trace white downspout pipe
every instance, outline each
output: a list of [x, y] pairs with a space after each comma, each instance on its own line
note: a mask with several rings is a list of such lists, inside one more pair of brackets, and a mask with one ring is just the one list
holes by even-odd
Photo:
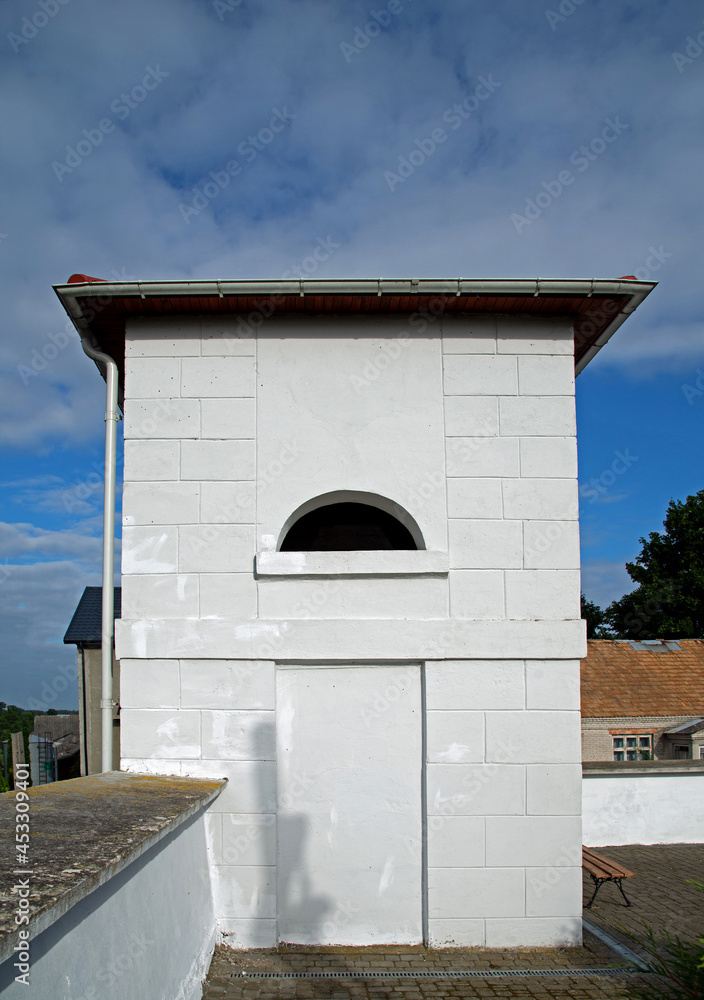
[[82, 347], [87, 356], [106, 367], [105, 454], [103, 534], [101, 662], [102, 683], [101, 688], [101, 772], [108, 772], [114, 770], [113, 751], [113, 650], [114, 628], [114, 561], [117, 423], [119, 419], [118, 410], [118, 371], [116, 363], [110, 356], [95, 349], [90, 342], [86, 333], [81, 332]]

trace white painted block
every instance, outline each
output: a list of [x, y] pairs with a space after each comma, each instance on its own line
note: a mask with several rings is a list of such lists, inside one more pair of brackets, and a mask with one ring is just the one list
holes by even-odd
[[519, 476], [519, 445], [518, 438], [513, 439], [509, 438], [456, 437], [446, 439], [446, 453], [447, 475], [454, 478], [469, 477], [486, 478]]
[[426, 700], [428, 710], [466, 710], [523, 709], [525, 704], [524, 675], [524, 664], [522, 660], [449, 660], [426, 663]]
[[553, 765], [529, 765], [526, 770], [527, 776], [527, 815], [580, 815], [582, 803], [582, 771], [581, 764], [555, 764]]
[[152, 774], [170, 776], [179, 776], [181, 773], [182, 763], [180, 760], [168, 759], [146, 758], [131, 758], [122, 756], [120, 760], [120, 770], [138, 774]]
[[572, 357], [536, 356], [524, 356], [518, 359], [519, 385], [519, 392], [523, 395], [574, 395], [574, 362]]
[[129, 526], [123, 527], [122, 538], [122, 574], [169, 574], [177, 572], [178, 552], [178, 529], [174, 526]]
[[446, 579], [442, 577], [399, 576], [381, 577], [368, 576], [343, 578], [260, 578], [258, 583], [259, 601], [259, 617], [287, 619], [372, 618], [430, 619], [447, 617], [448, 600]]
[[497, 318], [497, 352], [513, 354], [562, 355], [574, 356], [572, 323], [566, 319], [542, 317], [536, 318], [525, 316], [518, 317], [501, 316]]
[[175, 575], [142, 575], [123, 577], [122, 584], [122, 619], [176, 619], [197, 618], [199, 613], [199, 600], [198, 577], [194, 575], [173, 574]]
[[181, 444], [181, 479], [190, 480], [233, 481], [253, 480], [255, 476], [255, 448], [254, 441], [196, 441], [184, 440]]
[[201, 403], [201, 434], [202, 438], [227, 439], [246, 439], [255, 437], [256, 425], [256, 405], [254, 399], [246, 398], [202, 398]]
[[239, 573], [252, 572], [255, 549], [254, 527], [249, 525], [216, 524], [218, 525], [182, 525], [179, 530], [179, 571], [184, 572], [220, 573], [225, 572]]
[[180, 662], [181, 705], [185, 708], [236, 710], [273, 710], [275, 706], [275, 687], [274, 664], [269, 661], [185, 659]]
[[533, 478], [505, 479], [502, 485], [504, 510], [504, 517], [531, 520], [576, 520], [578, 516], [578, 493], [576, 481], [562, 478], [551, 479]]
[[275, 731], [274, 713], [269, 711], [202, 711], [202, 756], [207, 759], [240, 760], [246, 761], [261, 760], [275, 760]]
[[215, 913], [217, 918], [258, 919], [274, 919], [276, 915], [276, 867], [217, 866], [217, 877], [214, 888]]
[[448, 479], [447, 486], [448, 518], [484, 518], [499, 519], [503, 517], [503, 511], [500, 479]]
[[483, 947], [485, 939], [484, 920], [472, 920], [457, 918], [459, 919], [433, 919], [428, 922], [430, 948], [456, 947]]
[[500, 432], [501, 436], [541, 436], [572, 435], [576, 434], [576, 421], [574, 400], [572, 396], [536, 396], [505, 397], [499, 400]]
[[486, 712], [486, 761], [518, 763], [577, 763], [581, 758], [581, 744], [580, 717], [578, 712], [557, 711], [551, 712], [497, 712]]
[[450, 613], [452, 618], [490, 618], [499, 619], [504, 617], [504, 583], [503, 572], [499, 570], [452, 570], [449, 575]]
[[428, 811], [430, 816], [441, 815], [485, 816], [490, 815], [524, 815], [524, 792], [525, 776], [523, 767], [510, 764], [481, 764], [473, 765], [427, 764]]
[[[564, 816], [536, 817], [486, 817], [486, 863], [488, 867], [562, 867], [575, 865], [575, 853], [581, 846], [581, 817]], [[581, 865], [581, 855], [578, 860]]]
[[485, 867], [485, 834], [483, 817], [447, 815], [430, 817], [428, 823], [428, 867], [433, 868], [452, 868]]
[[121, 709], [136, 708], [164, 709], [169, 708], [178, 708], [180, 704], [179, 675], [179, 665], [177, 660], [157, 659], [142, 660], [124, 659], [120, 663], [120, 701]]
[[251, 866], [274, 866], [276, 862], [276, 814], [222, 814], [222, 839], [221, 850], [217, 858], [217, 864], [222, 865]]
[[172, 358], [184, 356], [198, 356], [200, 352], [200, 320], [174, 316], [166, 318], [151, 318], [143, 317], [126, 320], [125, 356], [129, 358], [152, 358], [161, 357]]
[[524, 477], [566, 478], [577, 479], [577, 446], [575, 437], [537, 437], [535, 438], [523, 438], [520, 443], [520, 475]]
[[125, 399], [150, 399], [156, 397], [174, 398], [180, 396], [179, 379], [181, 362], [179, 358], [169, 357], [159, 358], [130, 358], [125, 360]]
[[579, 526], [577, 521], [557, 521], [537, 520], [539, 521], [524, 521], [524, 545], [523, 564], [526, 569], [543, 569], [578, 570], [580, 566], [580, 545]]
[[581, 843], [575, 842], [575, 850], [580, 854], [580, 860], [578, 866], [568, 867], [529, 868], [526, 871], [526, 914], [530, 917], [581, 917], [583, 902], [583, 885], [581, 865]]
[[247, 321], [246, 317], [224, 315], [204, 316], [201, 321], [202, 326], [201, 335], [201, 356], [216, 356], [223, 357], [243, 355], [254, 355], [256, 351], [256, 335], [252, 327]]
[[244, 620], [257, 617], [257, 585], [251, 573], [200, 574], [200, 619], [213, 618]]
[[442, 333], [443, 349], [445, 354], [496, 354], [496, 320], [493, 316], [456, 315], [445, 313], [440, 320]]
[[523, 549], [522, 522], [517, 521], [480, 519], [476, 520], [449, 520], [449, 548], [451, 568], [469, 569], [474, 568], [499, 569], [520, 567], [522, 565]]
[[467, 355], [445, 355], [443, 384], [445, 395], [507, 395], [516, 394], [518, 390], [517, 367], [516, 358], [507, 356]]
[[530, 710], [567, 710], [580, 711], [580, 665], [578, 661], [528, 660], [526, 664], [526, 708]]
[[218, 931], [224, 945], [234, 950], [245, 950], [261, 948], [273, 948], [277, 946], [276, 919], [240, 919], [222, 918], [217, 921]]
[[243, 482], [203, 482], [200, 487], [201, 493], [201, 514], [200, 519], [203, 524], [219, 524], [223, 523], [246, 524], [255, 524], [255, 485], [253, 481]]
[[511, 868], [482, 869], [478, 868], [443, 868], [428, 870], [428, 914], [430, 919], [506, 917], [522, 916], [524, 912], [524, 874], [521, 869]]
[[125, 403], [124, 424], [124, 439], [166, 439], [188, 437], [198, 438], [200, 427], [200, 408], [199, 401], [168, 398], [161, 399], [130, 399]]
[[167, 758], [186, 759], [200, 757], [200, 714], [195, 711], [171, 711], [136, 709], [126, 709], [121, 712], [121, 753], [124, 757]]
[[181, 396], [201, 398], [212, 397], [252, 397], [255, 393], [255, 366], [253, 357], [183, 358], [181, 374]]
[[155, 441], [125, 440], [124, 445], [124, 479], [126, 483], [132, 481], [173, 481], [180, 479], [180, 458], [179, 443], [175, 441]]
[[214, 779], [227, 778], [228, 784], [209, 807], [209, 811], [221, 813], [243, 813], [247, 814], [270, 813], [276, 809], [276, 764], [271, 761], [248, 760], [238, 761], [215, 759], [184, 761], [180, 772], [185, 776], [209, 778]]
[[492, 436], [498, 436], [499, 430], [498, 399], [494, 396], [446, 396], [444, 400], [445, 414], [445, 435], [450, 436], [467, 436], [471, 437]]
[[427, 761], [436, 763], [453, 764], [484, 762], [484, 713], [480, 711], [429, 711], [426, 716], [427, 724]]
[[157, 484], [125, 482], [123, 489], [122, 511], [123, 525], [168, 525], [194, 523], [199, 522], [199, 509], [200, 501], [198, 484], [192, 483], [166, 482]]
[[580, 607], [580, 575], [578, 570], [532, 570], [526, 569], [519, 572], [510, 569], [506, 570], [506, 614], [508, 618], [547, 619], [579, 619], [581, 614]]
[[582, 936], [582, 921], [580, 917], [505, 919], [486, 920], [486, 948], [545, 947], [568, 947], [581, 945]]
[[222, 856], [222, 814], [209, 811], [204, 815], [206, 835], [206, 845], [209, 865], [215, 865], [216, 859]]
[[300, 662], [311, 660], [322, 662], [414, 662], [415, 658], [436, 660], [440, 658], [460, 659], [470, 652], [477, 657], [572, 659], [586, 656], [586, 632], [583, 620], [510, 621], [474, 620], [391, 620], [304, 619], [292, 621], [260, 620], [230, 621], [181, 619], [176, 621], [156, 620], [149, 622], [116, 621], [116, 653], [117, 657], [202, 658], [275, 659], [279, 661]]

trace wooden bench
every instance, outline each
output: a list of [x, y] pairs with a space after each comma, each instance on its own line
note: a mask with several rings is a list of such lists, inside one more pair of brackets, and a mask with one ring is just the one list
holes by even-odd
[[587, 847], [582, 847], [583, 867], [595, 883], [594, 893], [586, 907], [590, 909], [602, 884], [611, 881], [616, 883], [628, 907], [633, 905], [628, 899], [622, 887], [622, 878], [635, 877], [635, 874], [622, 866]]

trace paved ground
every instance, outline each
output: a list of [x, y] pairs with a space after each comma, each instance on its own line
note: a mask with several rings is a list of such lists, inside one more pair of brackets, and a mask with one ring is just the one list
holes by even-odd
[[[442, 1000], [446, 998], [521, 998], [525, 1000], [628, 1000], [634, 995], [629, 988], [637, 984], [637, 977], [557, 975], [472, 978], [422, 977], [421, 973], [457, 970], [494, 971], [523, 970], [584, 970], [622, 965], [620, 958], [587, 933], [583, 949], [533, 949], [502, 951], [452, 949], [436, 952], [421, 948], [350, 949], [289, 949], [235, 952], [227, 948], [217, 948], [204, 989], [204, 1000], [348, 1000]], [[644, 918], [658, 933], [665, 930], [691, 940], [704, 935], [704, 895], [686, 883], [689, 878], [704, 880], [704, 845], [676, 845], [660, 847], [599, 848], [602, 852], [637, 873], [637, 878], [626, 880], [626, 891], [634, 906], [628, 909], [613, 884], [604, 886], [586, 917], [634, 947], [618, 928], [622, 924], [637, 933]], [[318, 973], [328, 970], [359, 973], [359, 978], [318, 979], [314, 978], [257, 979], [243, 976], [241, 972]], [[390, 972], [389, 979], [364, 978], [365, 970]], [[585, 903], [592, 894], [591, 881], [585, 879]], [[418, 971], [418, 979], [406, 975]]]
[[[636, 873], [636, 877], [623, 880], [624, 889], [633, 906], [627, 908], [615, 885], [609, 884], [602, 885], [592, 909], [584, 911], [586, 918], [611, 932], [617, 938], [637, 950], [636, 946], [623, 932], [622, 927], [636, 935], [642, 935], [644, 922], [651, 926], [658, 937], [668, 933], [686, 940], [697, 940], [704, 935], [704, 892], [689, 884], [692, 879], [704, 883], [704, 845], [663, 845], [646, 847], [636, 846], [595, 848], [597, 852], [605, 855]], [[585, 873], [584, 880], [585, 903], [593, 894], [593, 883]]]

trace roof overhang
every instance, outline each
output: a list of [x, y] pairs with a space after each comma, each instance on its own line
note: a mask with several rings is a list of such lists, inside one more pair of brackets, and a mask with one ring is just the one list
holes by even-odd
[[64, 284], [52, 286], [81, 336], [89, 334], [95, 346], [115, 359], [122, 373], [124, 366], [125, 322], [138, 317], [233, 314], [247, 314], [261, 310], [263, 315], [282, 314], [390, 314], [412, 316], [416, 314], [490, 314], [564, 316], [573, 320], [575, 333], [575, 369], [578, 374], [657, 284], [628, 277], [615, 280], [483, 279], [400, 279], [124, 281], [110, 282], [76, 273]]

